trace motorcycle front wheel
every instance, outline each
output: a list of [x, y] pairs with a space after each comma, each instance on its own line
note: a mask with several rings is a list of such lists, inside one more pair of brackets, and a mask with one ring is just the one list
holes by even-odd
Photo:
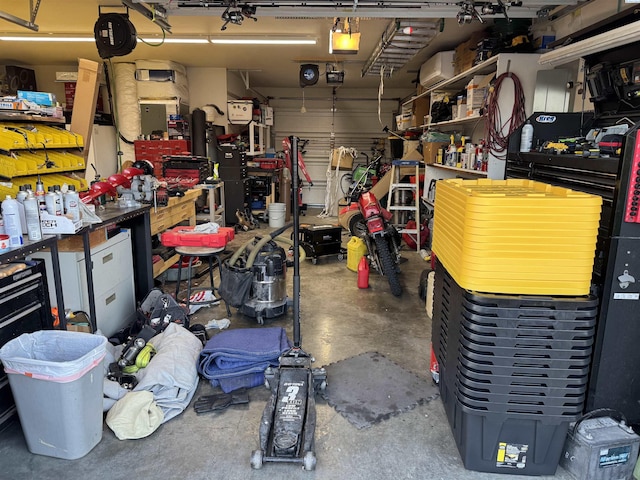
[[387, 240], [383, 237], [375, 237], [375, 243], [378, 256], [380, 260], [383, 275], [386, 277], [390, 286], [391, 292], [394, 296], [402, 296], [402, 287], [399, 280], [398, 273], [394, 259], [392, 257]]

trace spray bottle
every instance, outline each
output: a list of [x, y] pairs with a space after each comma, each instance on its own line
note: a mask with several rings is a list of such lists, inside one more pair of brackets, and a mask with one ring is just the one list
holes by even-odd
[[21, 230], [23, 235], [27, 233], [26, 221], [24, 207], [23, 203], [27, 196], [27, 191], [26, 186], [22, 185], [19, 187], [19, 191], [16, 195], [16, 199], [19, 205], [18, 205], [21, 224]]
[[75, 185], [69, 185], [67, 191], [64, 195], [64, 208], [65, 214], [71, 218], [74, 223], [80, 221], [79, 195], [75, 190]]
[[35, 196], [37, 200], [40, 212], [41, 213], [47, 210], [46, 205], [45, 196], [46, 194], [43, 182], [41, 180], [40, 174], [37, 178]]
[[42, 235], [38, 205], [38, 201], [31, 191], [24, 201], [24, 208], [26, 220], [27, 232], [29, 240], [38, 241], [42, 239]]
[[55, 215], [60, 216], [62, 216], [64, 211], [63, 206], [64, 202], [63, 200], [63, 196], [60, 185], [54, 185], [54, 192], [55, 196], [54, 200], [55, 210]]
[[7, 195], [1, 206], [2, 213], [4, 221], [5, 229], [6, 234], [10, 236], [9, 241], [10, 247], [18, 247], [24, 244], [21, 231], [21, 227], [19, 213], [18, 202], [9, 195]]

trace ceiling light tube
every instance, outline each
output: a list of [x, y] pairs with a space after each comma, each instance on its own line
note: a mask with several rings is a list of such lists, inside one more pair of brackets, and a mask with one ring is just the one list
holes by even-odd
[[0, 41], [8, 41], [31, 42], [95, 42], [95, 38], [91, 37], [60, 36], [59, 37], [53, 36], [0, 36]]
[[224, 44], [247, 45], [314, 45], [318, 42], [315, 38], [305, 37], [300, 37], [296, 38], [292, 37], [242, 37], [221, 36], [217, 37], [210, 37], [210, 42], [214, 44]]
[[138, 37], [137, 42], [153, 42], [171, 44], [208, 44], [209, 40], [206, 38], [173, 38], [150, 37]]
[[549, 64], [555, 66], [562, 65], [588, 55], [605, 51], [617, 47], [629, 44], [640, 40], [640, 20], [632, 23], [588, 38], [569, 45], [557, 48], [540, 56], [538, 62], [541, 64]]

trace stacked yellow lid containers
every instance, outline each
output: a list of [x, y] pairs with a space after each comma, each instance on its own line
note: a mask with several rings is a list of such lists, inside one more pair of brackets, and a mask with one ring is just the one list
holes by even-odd
[[443, 265], [459, 285], [465, 289], [489, 293], [581, 296], [589, 293], [602, 201], [601, 197], [533, 181], [516, 179], [504, 180], [479, 179], [475, 180], [450, 179], [438, 181], [436, 191], [432, 249]]

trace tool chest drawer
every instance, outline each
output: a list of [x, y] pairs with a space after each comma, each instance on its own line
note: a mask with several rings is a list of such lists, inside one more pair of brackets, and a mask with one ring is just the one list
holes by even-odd
[[[3, 265], [6, 274], [6, 268], [16, 269], [23, 268], [0, 278], [0, 347], [9, 341], [23, 334], [45, 329], [52, 328], [52, 318], [45, 272], [45, 262], [41, 260], [27, 260]], [[8, 379], [0, 365], [0, 431], [16, 411]]]
[[0, 374], [0, 431], [2, 431], [4, 425], [16, 412], [15, 403], [11, 391], [8, 378], [3, 371]]

